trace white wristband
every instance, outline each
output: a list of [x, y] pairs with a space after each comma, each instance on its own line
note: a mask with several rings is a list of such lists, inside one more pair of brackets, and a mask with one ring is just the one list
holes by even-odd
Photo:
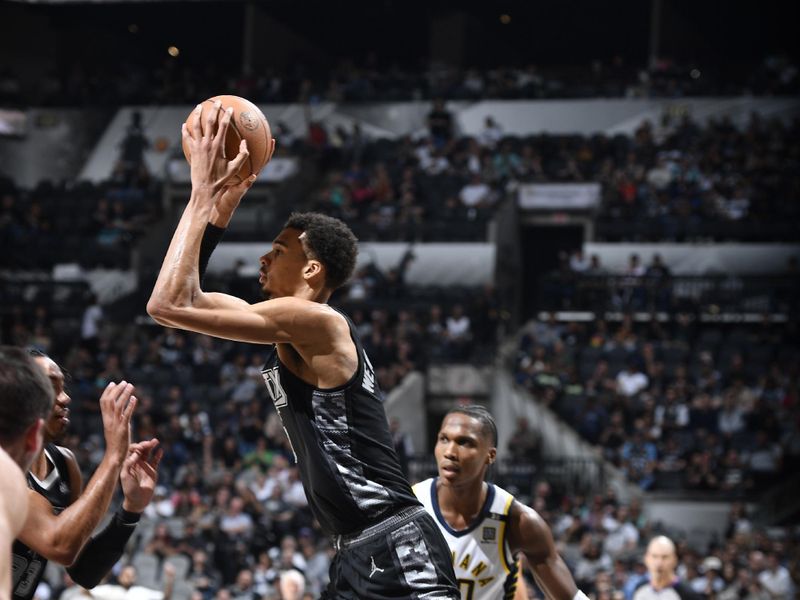
[[587, 596], [580, 590], [578, 590], [575, 595], [574, 594], [573, 600], [589, 600]]

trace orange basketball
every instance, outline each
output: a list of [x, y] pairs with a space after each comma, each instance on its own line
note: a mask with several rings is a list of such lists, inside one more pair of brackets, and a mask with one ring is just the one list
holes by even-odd
[[[229, 107], [234, 108], [224, 145], [224, 157], [230, 161], [237, 156], [241, 140], [246, 138], [249, 157], [244, 163], [238, 174], [234, 175], [231, 181], [237, 183], [247, 178], [252, 174], [258, 174], [269, 160], [269, 155], [272, 144], [272, 137], [269, 123], [259, 108], [247, 99], [232, 95], [220, 95], [205, 100], [202, 104], [201, 120], [216, 100], [220, 100], [221, 104], [220, 112]], [[191, 135], [196, 112], [192, 111], [185, 121]], [[191, 158], [190, 151], [185, 142], [182, 143], [184, 155], [191, 164]]]

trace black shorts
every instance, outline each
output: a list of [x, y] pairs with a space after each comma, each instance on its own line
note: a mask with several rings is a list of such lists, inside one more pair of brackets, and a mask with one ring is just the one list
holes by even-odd
[[354, 536], [335, 538], [334, 543], [337, 551], [330, 568], [330, 584], [322, 596], [323, 600], [357, 599], [460, 600], [460, 592], [457, 586], [449, 548], [436, 524], [422, 507], [410, 507]]

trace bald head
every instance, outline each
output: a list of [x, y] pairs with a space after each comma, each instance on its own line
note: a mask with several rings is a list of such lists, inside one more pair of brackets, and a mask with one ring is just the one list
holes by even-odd
[[673, 556], [677, 555], [676, 547], [673, 541], [668, 537], [661, 535], [652, 539], [648, 545], [647, 553], [653, 552], [666, 553], [672, 554]]
[[675, 579], [675, 569], [677, 565], [677, 554], [675, 545], [671, 539], [665, 536], [657, 536], [650, 541], [645, 554], [644, 561], [650, 575], [651, 583], [655, 588], [659, 589], [668, 585]]

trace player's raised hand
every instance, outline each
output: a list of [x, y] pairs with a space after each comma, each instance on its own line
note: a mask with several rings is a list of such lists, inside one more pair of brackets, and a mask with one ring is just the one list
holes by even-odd
[[238, 173], [244, 162], [249, 156], [246, 141], [242, 140], [239, 147], [239, 153], [231, 160], [226, 159], [224, 155], [225, 140], [233, 112], [231, 108], [221, 110], [221, 102], [217, 100], [203, 112], [203, 104], [197, 104], [191, 129], [185, 122], [182, 127], [183, 142], [189, 149], [191, 157], [191, 177], [193, 190], [205, 189], [211, 191], [212, 196], [218, 194], [229, 180]]
[[121, 485], [124, 496], [123, 508], [129, 512], [142, 513], [151, 500], [158, 481], [158, 467], [163, 455], [163, 450], [158, 448], [159, 442], [154, 438], [150, 440], [136, 443], [130, 445], [129, 452], [122, 469], [120, 476]]
[[122, 380], [119, 384], [112, 382], [107, 385], [99, 401], [103, 423], [106, 446], [106, 454], [119, 460], [120, 466], [127, 456], [130, 443], [130, 422], [138, 400], [133, 396], [134, 386]]

